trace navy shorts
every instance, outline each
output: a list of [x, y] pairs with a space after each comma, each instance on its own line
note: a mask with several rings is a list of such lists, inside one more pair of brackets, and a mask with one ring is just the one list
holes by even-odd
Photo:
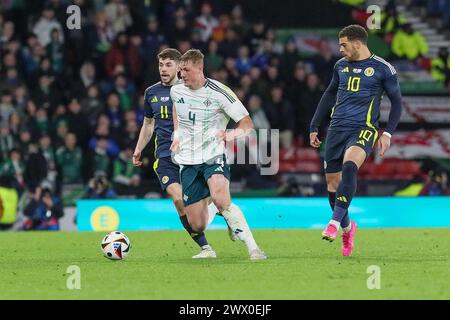
[[171, 156], [157, 159], [154, 163], [153, 168], [159, 180], [162, 190], [166, 191], [167, 186], [173, 183], [180, 183], [180, 169], [178, 165], [172, 162]]
[[367, 128], [356, 128], [351, 130], [343, 131], [334, 130], [332, 129], [328, 130], [327, 136], [325, 142], [325, 157], [324, 165], [325, 173], [333, 173], [340, 172], [342, 169], [344, 155], [346, 150], [352, 146], [358, 146], [365, 150], [366, 154], [366, 157], [370, 155], [377, 140], [378, 136], [378, 131], [374, 128], [365, 127]]

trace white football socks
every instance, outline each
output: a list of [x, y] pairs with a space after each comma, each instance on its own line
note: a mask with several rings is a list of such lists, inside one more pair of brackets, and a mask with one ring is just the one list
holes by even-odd
[[208, 206], [208, 219], [207, 226], [209, 226], [211, 224], [215, 217], [218, 212], [219, 214], [219, 211], [212, 201]]
[[329, 225], [330, 224], [334, 225], [337, 229], [338, 231], [340, 228], [340, 222], [332, 219], [329, 221]]
[[226, 210], [222, 212], [223, 217], [225, 218], [231, 230], [235, 233], [239, 240], [243, 241], [247, 248], [249, 253], [254, 250], [258, 248], [247, 222], [241, 210], [238, 206], [233, 203], [231, 203], [230, 207]]
[[343, 228], [342, 227], [343, 232], [347, 233], [351, 231], [352, 226], [351, 225], [351, 220], [350, 223], [347, 227]]

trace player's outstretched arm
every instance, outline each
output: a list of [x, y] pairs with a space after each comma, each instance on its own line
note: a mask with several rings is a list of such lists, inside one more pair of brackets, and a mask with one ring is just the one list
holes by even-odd
[[400, 88], [397, 77], [394, 75], [385, 80], [384, 84], [384, 88], [391, 102], [391, 108], [387, 125], [385, 130], [378, 141], [377, 144], [380, 156], [384, 156], [385, 152], [389, 149], [391, 142], [391, 137], [395, 130], [400, 120], [402, 111], [402, 100]]
[[323, 119], [330, 111], [335, 104], [336, 96], [338, 90], [339, 82], [339, 75], [338, 77], [336, 66], [334, 68], [333, 76], [326, 90], [322, 96], [310, 124], [310, 143], [312, 147], [317, 148], [320, 146], [320, 141], [317, 136], [318, 130], [321, 123]]
[[154, 118], [150, 118], [144, 117], [143, 125], [142, 125], [139, 136], [133, 156], [133, 165], [137, 166], [141, 166], [142, 165], [142, 161], [140, 161], [141, 153], [142, 151], [151, 139], [154, 129]]

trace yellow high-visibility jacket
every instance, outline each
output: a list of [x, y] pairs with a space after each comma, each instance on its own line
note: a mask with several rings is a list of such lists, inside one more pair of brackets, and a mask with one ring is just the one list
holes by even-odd
[[[432, 59], [431, 64], [432, 67], [431, 72], [432, 77], [437, 80], [443, 82], [446, 80], [446, 75], [441, 69], [445, 68], [445, 62], [439, 57], [435, 57], [437, 58]], [[450, 57], [448, 57], [447, 62], [447, 68], [450, 69]]]
[[424, 37], [419, 32], [415, 32], [410, 35], [400, 30], [396, 32], [393, 38], [391, 48], [394, 54], [400, 57], [404, 57], [410, 60], [415, 60], [420, 54], [425, 56], [428, 51], [428, 45]]
[[18, 194], [16, 190], [12, 188], [8, 188], [0, 187], [0, 224], [12, 224], [15, 222], [16, 218], [18, 202]]

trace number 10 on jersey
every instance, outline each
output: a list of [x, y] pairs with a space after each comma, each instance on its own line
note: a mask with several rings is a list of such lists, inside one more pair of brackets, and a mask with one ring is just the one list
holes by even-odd
[[356, 92], [359, 91], [360, 82], [361, 78], [359, 77], [349, 77], [348, 82], [347, 90], [350, 91]]

